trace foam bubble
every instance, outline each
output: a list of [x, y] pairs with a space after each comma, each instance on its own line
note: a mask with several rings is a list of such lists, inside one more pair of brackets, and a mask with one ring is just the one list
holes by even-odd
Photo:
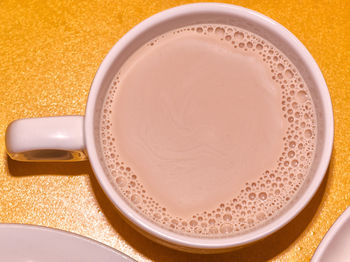
[[289, 158], [293, 158], [295, 156], [295, 152], [292, 150], [288, 152], [288, 156]]
[[222, 36], [226, 33], [225, 32], [224, 28], [220, 27], [217, 27], [215, 30], [215, 34], [221, 36]]
[[292, 71], [288, 69], [285, 71], [285, 74], [286, 78], [290, 79], [293, 78], [294, 75]]
[[224, 234], [227, 234], [232, 232], [233, 231], [233, 227], [232, 224], [228, 223], [225, 223], [221, 225], [220, 228], [220, 232]]
[[234, 38], [238, 40], [243, 40], [244, 36], [245, 35], [241, 32], [238, 31], [234, 33]]
[[284, 66], [283, 64], [279, 63], [277, 66], [277, 67], [279, 71], [283, 71], [285, 67]]
[[215, 225], [216, 224], [216, 220], [212, 218], [211, 217], [208, 221], [209, 225]]
[[232, 215], [228, 214], [226, 214], [223, 216], [223, 220], [226, 221], [231, 221], [232, 219]]
[[298, 102], [303, 103], [307, 100], [307, 95], [306, 91], [302, 90], [303, 91], [298, 91], [296, 95], [296, 98]]
[[259, 195], [259, 199], [264, 200], [268, 199], [267, 198], [267, 196], [266, 192], [263, 192], [259, 193], [258, 197]]
[[225, 40], [229, 41], [233, 38], [229, 35], [226, 35], [225, 38]]
[[190, 226], [194, 227], [199, 223], [195, 220], [192, 220], [189, 222]]
[[127, 182], [125, 178], [123, 177], [118, 177], [117, 176], [116, 181], [118, 185], [118, 186], [123, 187], [125, 186]]
[[307, 138], [311, 138], [312, 136], [312, 131], [310, 129], [306, 129], [308, 130], [305, 130], [305, 137]]
[[203, 32], [203, 28], [202, 27], [198, 27], [196, 30], [196, 32], [201, 33]]
[[209, 229], [209, 233], [213, 235], [219, 234], [218, 233], [218, 229], [216, 227], [212, 227]]
[[256, 216], [257, 219], [261, 221], [265, 220], [266, 216], [263, 212], [259, 212]]
[[131, 201], [135, 204], [136, 204], [140, 203], [141, 199], [139, 195], [137, 194], [135, 194], [131, 196]]

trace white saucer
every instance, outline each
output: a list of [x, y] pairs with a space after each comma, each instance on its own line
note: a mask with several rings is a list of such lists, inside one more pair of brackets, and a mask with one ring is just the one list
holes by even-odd
[[60, 230], [45, 227], [19, 224], [0, 224], [0, 261], [23, 262], [63, 262], [61, 261], [70, 262], [93, 262], [97, 261], [110, 262], [130, 262], [135, 261], [123, 254], [103, 244], [85, 237], [75, 234]]
[[350, 207], [348, 207], [332, 226], [324, 237], [317, 249], [311, 261], [312, 262], [334, 262], [332, 261], [341, 262], [350, 262]]

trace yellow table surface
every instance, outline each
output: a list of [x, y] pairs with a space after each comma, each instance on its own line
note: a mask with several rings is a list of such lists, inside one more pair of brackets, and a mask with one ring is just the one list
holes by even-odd
[[106, 54], [118, 39], [136, 24], [155, 13], [190, 1], [131, 0], [105, 1], [41, 1], [25, 0], [11, 1], [1, 0], [0, 5], [0, 148], [1, 152], [0, 171], [0, 223], [24, 223], [42, 225], [74, 232], [95, 239], [119, 250], [140, 261], [309, 261], [320, 241], [335, 220], [350, 204], [350, 19], [350, 0], [328, 1], [261, 0], [231, 1], [227, 2], [247, 7], [267, 15], [285, 26], [299, 38], [309, 50], [322, 70], [330, 92], [334, 108], [335, 124], [334, 151], [327, 176], [318, 192], [306, 209], [286, 227], [264, 240], [240, 250], [220, 255], [198, 255], [184, 253], [169, 249], [154, 243], [138, 233], [125, 223], [115, 210], [100, 188], [87, 161], [78, 163], [23, 163], [10, 160], [6, 155], [4, 139], [5, 129], [11, 121], [19, 118], [78, 114], [83, 115], [91, 82], [98, 67]]

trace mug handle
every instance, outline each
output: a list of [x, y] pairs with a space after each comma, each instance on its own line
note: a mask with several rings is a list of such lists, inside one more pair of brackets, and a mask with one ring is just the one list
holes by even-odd
[[7, 153], [12, 159], [20, 161], [81, 161], [87, 159], [87, 155], [85, 150], [84, 133], [83, 129], [84, 125], [84, 116], [59, 116], [57, 117], [29, 118], [16, 120], [10, 123], [7, 128], [5, 138]]

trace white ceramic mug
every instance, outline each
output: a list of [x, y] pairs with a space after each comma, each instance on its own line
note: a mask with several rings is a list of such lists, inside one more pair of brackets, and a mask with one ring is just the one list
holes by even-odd
[[[202, 3], [181, 6], [170, 9], [157, 14], [147, 19], [135, 27], [119, 40], [105, 58], [97, 72], [92, 84], [87, 104], [85, 117], [77, 116], [56, 117], [18, 120], [11, 123], [7, 130], [6, 137], [6, 144], [9, 155], [14, 159], [27, 161], [78, 160], [89, 158], [95, 174], [101, 186], [109, 198], [125, 217], [141, 231], [153, 239], [163, 244], [183, 250], [200, 252], [204, 253], [222, 251], [243, 246], [263, 238], [278, 230], [296, 216], [306, 205], [315, 193], [325, 175], [330, 159], [333, 142], [333, 115], [331, 101], [325, 81], [315, 61], [307, 50], [296, 37], [280, 24], [261, 14], [248, 9], [232, 5], [213, 3]], [[199, 238], [187, 236], [172, 232], [152, 223], [130, 207], [124, 199], [116, 192], [106, 174], [102, 157], [98, 126], [103, 99], [112, 79], [125, 60], [142, 45], [157, 36], [170, 30], [184, 26], [199, 23], [214, 23], [234, 25], [248, 30], [265, 38], [285, 53], [298, 69], [309, 87], [316, 108], [317, 120], [317, 148], [315, 157], [308, 180], [282, 214], [272, 221], [251, 231], [225, 238]]]

